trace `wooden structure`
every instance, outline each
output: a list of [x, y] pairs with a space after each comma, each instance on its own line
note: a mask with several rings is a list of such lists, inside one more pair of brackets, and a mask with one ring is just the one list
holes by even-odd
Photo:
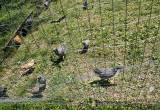
[[3, 47], [3, 51], [7, 51], [10, 46], [14, 43], [14, 40], [17, 35], [21, 36], [19, 32], [23, 27], [26, 23], [26, 21], [33, 13], [33, 11], [29, 13], [29, 14], [19, 26], [13, 34], [13, 36], [11, 36], [11, 37], [7, 43], [6, 42], [4, 49]]

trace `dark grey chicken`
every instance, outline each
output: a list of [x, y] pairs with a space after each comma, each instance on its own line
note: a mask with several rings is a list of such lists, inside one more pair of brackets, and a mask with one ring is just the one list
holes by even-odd
[[33, 89], [29, 90], [32, 95], [33, 98], [42, 97], [42, 91], [43, 93], [46, 88], [46, 80], [44, 76], [41, 75], [37, 77], [37, 82], [35, 86], [31, 88]]
[[41, 75], [37, 77], [37, 86], [38, 86], [40, 91], [43, 92], [46, 88], [46, 78], [43, 76]]
[[88, 4], [87, 0], [83, 0], [83, 5], [82, 6], [83, 10], [87, 10], [88, 8]]
[[115, 75], [118, 71], [123, 69], [123, 67], [121, 66], [115, 66], [117, 67], [109, 68], [95, 68], [94, 70], [95, 74], [97, 74], [101, 79], [102, 80], [108, 79], [107, 80]]
[[46, 80], [44, 76], [41, 75], [37, 77], [37, 83], [42, 84], [46, 84]]
[[7, 97], [8, 97], [7, 92], [7, 88], [5, 87], [0, 87], [0, 98]]
[[26, 23], [26, 24], [31, 25], [32, 25], [33, 20], [32, 19], [32, 15], [31, 15], [27, 18]]
[[25, 70], [22, 74], [22, 76], [28, 75], [32, 74], [35, 68], [29, 68]]
[[19, 34], [23, 36], [23, 37], [27, 36], [28, 32], [27, 28], [23, 28], [19, 30]]
[[47, 10], [49, 6], [49, 0], [44, 0], [44, 5]]
[[82, 42], [83, 46], [82, 50], [79, 52], [82, 54], [87, 52], [89, 47], [89, 40], [86, 40]]
[[53, 50], [55, 53], [59, 58], [59, 59], [64, 60], [64, 57], [65, 59], [67, 49], [66, 44], [61, 44], [61, 45]]
[[31, 15], [27, 18], [26, 23], [25, 27], [27, 28], [22, 27], [25, 29], [25, 30], [21, 32], [26, 33], [25, 37], [27, 34], [29, 29], [30, 30], [32, 28], [33, 18], [32, 20], [32, 15]]

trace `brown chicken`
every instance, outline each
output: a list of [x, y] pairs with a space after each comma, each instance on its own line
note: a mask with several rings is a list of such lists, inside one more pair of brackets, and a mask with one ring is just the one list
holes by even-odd
[[25, 69], [26, 70], [33, 67], [35, 63], [35, 61], [33, 59], [27, 63], [21, 65], [21, 69]]
[[31, 74], [34, 70], [34, 66], [35, 62], [36, 61], [32, 60], [27, 63], [21, 65], [21, 69], [23, 70], [22, 76]]
[[16, 35], [13, 40], [16, 45], [21, 45], [22, 43], [22, 39], [20, 35]]

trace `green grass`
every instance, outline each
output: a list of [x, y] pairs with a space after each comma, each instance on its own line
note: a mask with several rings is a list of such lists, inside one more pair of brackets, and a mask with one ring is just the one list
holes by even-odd
[[152, 106], [146, 106], [140, 105], [142, 106], [134, 105], [136, 106], [130, 105], [102, 105], [94, 106], [90, 104], [89, 103], [84, 106], [77, 106], [65, 104], [63, 102], [63, 104], [59, 102], [58, 103], [56, 102], [40, 101], [30, 101], [30, 102], [14, 103], [1, 103], [0, 106], [0, 110], [94, 110], [92, 109], [97, 110], [158, 110], [159, 108], [160, 107], [156, 105]]
[[[35, 78], [42, 72], [47, 78], [47, 88], [44, 94], [44, 98], [51, 98], [62, 97], [76, 105], [80, 103], [80, 102], [89, 98], [102, 101], [106, 100], [113, 101], [120, 101], [138, 102], [146, 104], [151, 103], [157, 103], [160, 99], [160, 94], [159, 87], [160, 83], [159, 78], [160, 69], [158, 68], [160, 59], [160, 52], [159, 45], [160, 47], [159, 26], [159, 5], [158, 0], [154, 0], [150, 28], [148, 23], [151, 1], [147, 0], [142, 1], [140, 21], [141, 21], [137, 29], [135, 21], [137, 22], [139, 13], [138, 10], [139, 3], [136, 1], [129, 1], [128, 6], [128, 10], [127, 23], [128, 21], [126, 36], [125, 35], [125, 28], [124, 24], [125, 20], [125, 3], [121, 0], [114, 1], [115, 10], [114, 14], [115, 18], [115, 35], [113, 35], [112, 24], [113, 24], [112, 20], [113, 16], [111, 0], [101, 0], [101, 15], [99, 9], [98, 0], [93, 9], [90, 4], [88, 12], [81, 9], [81, 0], [72, 1], [74, 0], [64, 0], [62, 3], [64, 12], [68, 17], [60, 23], [52, 24], [50, 22], [51, 20], [55, 20], [62, 16], [63, 16], [62, 10], [60, 2], [52, 2], [49, 9], [42, 12], [39, 17], [35, 17], [33, 29], [31, 34], [24, 38], [24, 44], [10, 57], [1, 65], [0, 78], [0, 84], [7, 86], [9, 90], [8, 92], [9, 96], [14, 98], [23, 96], [26, 97], [31, 95], [27, 93], [26, 89], [30, 88], [34, 83]], [[124, 62], [124, 56], [127, 67], [124, 73], [118, 75], [110, 81], [118, 85], [106, 88], [97, 86], [92, 87], [90, 83], [98, 79], [93, 73], [93, 68], [97, 65], [100, 67], [110, 67], [114, 65], [123, 64]], [[52, 49], [62, 42], [66, 42], [68, 46], [68, 52], [65, 61], [55, 66], [51, 61], [50, 57], [53, 56]], [[33, 59], [37, 62], [35, 70], [30, 76], [24, 77], [20, 77], [20, 65], [29, 59]], [[81, 40], [90, 39], [91, 43], [90, 49], [88, 53], [84, 55], [77, 54], [77, 50], [81, 48]], [[12, 15], [12, 20], [17, 23], [15, 27], [22, 21], [21, 17], [13, 17], [15, 16], [19, 16], [20, 9], [11, 10]], [[148, 65], [148, 60], [151, 55], [157, 58], [157, 63], [154, 65]], [[0, 20], [8, 22], [7, 15], [8, 15], [4, 10], [0, 18]], [[2, 39], [8, 39], [11, 33], [9, 31]], [[26, 16], [30, 9], [30, 8], [24, 8], [24, 13]], [[142, 60], [144, 60], [140, 72], [139, 71]], [[2, 47], [6, 41], [0, 41]], [[151, 87], [155, 87], [153, 91], [149, 92]], [[29, 3], [23, 7], [29, 7]], [[14, 28], [11, 28], [13, 33]], [[35, 45], [38, 44], [39, 48]], [[133, 63], [135, 66], [132, 68]], [[124, 47], [126, 42], [126, 48]], [[145, 47], [145, 53], [143, 52]]]

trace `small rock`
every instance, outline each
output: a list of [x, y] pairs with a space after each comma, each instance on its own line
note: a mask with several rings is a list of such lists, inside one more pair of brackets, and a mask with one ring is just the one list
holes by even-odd
[[138, 76], [138, 79], [141, 80], [145, 80], [145, 77], [143, 76]]
[[154, 85], [153, 87], [152, 85], [149, 89], [149, 91], [150, 93], [154, 91], [155, 89]]

